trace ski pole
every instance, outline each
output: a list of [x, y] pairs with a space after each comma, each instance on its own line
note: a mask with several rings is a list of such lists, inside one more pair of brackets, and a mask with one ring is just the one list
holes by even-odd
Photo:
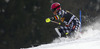
[[52, 21], [51, 22], [61, 25], [61, 23], [60, 22]]

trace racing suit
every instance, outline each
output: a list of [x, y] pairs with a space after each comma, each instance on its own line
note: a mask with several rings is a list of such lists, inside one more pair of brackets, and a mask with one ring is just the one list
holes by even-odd
[[63, 35], [70, 35], [70, 33], [71, 33], [78, 30], [80, 26], [80, 22], [78, 18], [74, 15], [68, 11], [60, 10], [60, 11], [56, 13], [58, 14], [51, 18], [53, 19], [50, 20], [59, 20], [66, 25], [62, 26], [61, 25], [59, 30], [63, 37]]

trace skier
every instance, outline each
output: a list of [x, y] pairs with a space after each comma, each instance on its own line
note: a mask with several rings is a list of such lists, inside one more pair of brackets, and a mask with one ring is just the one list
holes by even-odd
[[[60, 20], [63, 24], [64, 22], [64, 26], [62, 25], [59, 26], [59, 28], [55, 28], [56, 31], [60, 37], [64, 37], [72, 35], [70, 34], [78, 30], [80, 26], [80, 22], [78, 18], [74, 15], [68, 11], [62, 10], [61, 7], [60, 3], [56, 2], [52, 4], [51, 7], [52, 13], [53, 11], [54, 16], [50, 18], [46, 18], [46, 23], [53, 22], [58, 23], [54, 21], [56, 20]], [[59, 22], [58, 24], [60, 24]]]

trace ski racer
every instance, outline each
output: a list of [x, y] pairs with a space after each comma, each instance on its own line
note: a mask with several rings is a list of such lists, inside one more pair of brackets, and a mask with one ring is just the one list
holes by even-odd
[[[60, 3], [56, 2], [52, 4], [51, 7], [52, 13], [53, 11], [54, 16], [50, 18], [46, 18], [46, 23], [52, 22], [53, 21], [54, 22], [56, 20], [60, 20], [63, 24], [64, 22], [64, 26], [62, 25], [59, 26], [59, 28], [55, 28], [56, 31], [60, 37], [63, 37], [70, 36], [71, 33], [77, 31], [78, 30], [80, 26], [80, 22], [78, 18], [74, 15], [68, 11], [62, 10], [61, 7]], [[60, 24], [59, 22], [58, 24]]]

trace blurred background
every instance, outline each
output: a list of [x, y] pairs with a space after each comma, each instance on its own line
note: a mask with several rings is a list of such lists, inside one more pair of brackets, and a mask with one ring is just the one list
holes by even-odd
[[98, 18], [98, 15], [100, 15], [100, 0], [0, 0], [0, 49], [14, 49], [25, 48], [29, 47], [36, 46], [43, 44], [51, 43], [53, 39], [57, 38], [58, 36], [55, 31], [55, 30], [53, 29], [59, 25], [52, 23], [45, 23], [45, 19], [48, 17], [52, 17], [53, 15], [51, 11], [50, 12], [50, 7], [53, 2], [59, 2], [61, 5], [62, 9], [67, 10], [71, 12], [77, 16], [79, 19], [79, 12], [81, 9], [82, 13], [82, 26], [88, 25], [90, 24]]

